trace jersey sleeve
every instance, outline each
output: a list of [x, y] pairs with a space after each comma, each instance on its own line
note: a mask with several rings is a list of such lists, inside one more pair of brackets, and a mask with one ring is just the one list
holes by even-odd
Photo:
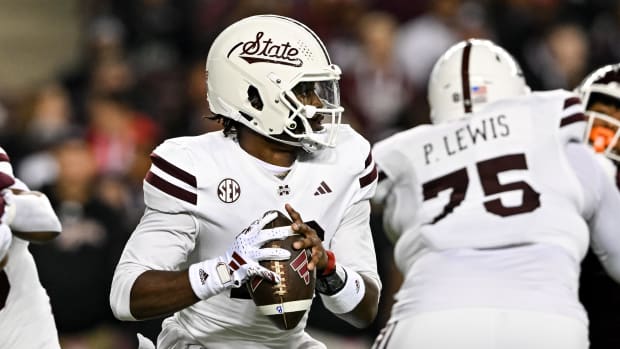
[[607, 272], [616, 281], [620, 282], [620, 234], [618, 236], [617, 215], [620, 210], [620, 192], [613, 181], [598, 164], [591, 149], [585, 145], [576, 143], [567, 145], [568, 159], [580, 182], [583, 194], [583, 205], [582, 212], [589, 225], [591, 237], [591, 245], [592, 249], [599, 259]]
[[377, 183], [378, 173], [376, 165], [373, 159], [369, 142], [364, 139], [363, 142], [360, 142], [358, 154], [366, 154], [365, 159], [357, 158], [361, 165], [363, 160], [363, 166], [360, 166], [361, 170], [357, 175], [357, 184], [359, 185], [359, 189], [354, 197], [353, 204], [364, 200], [368, 200], [372, 198], [375, 192]]
[[355, 204], [346, 211], [345, 215], [334, 236], [328, 243], [328, 248], [334, 252], [337, 262], [343, 264], [375, 281], [380, 290], [381, 282], [377, 270], [377, 262], [371, 229], [370, 228], [370, 204], [367, 200]]
[[572, 92], [560, 90], [558, 92], [558, 101], [560, 104], [559, 120], [558, 121], [560, 139], [565, 143], [572, 142], [582, 142], [584, 139], [587, 123], [587, 118], [585, 114], [584, 107], [579, 97]]
[[136, 279], [144, 272], [148, 270], [177, 271], [187, 267], [186, 263], [189, 255], [194, 249], [198, 232], [198, 221], [190, 214], [171, 214], [158, 211], [147, 208], [140, 222], [132, 234], [125, 247], [115, 271], [112, 282], [110, 297], [110, 305], [116, 317], [122, 320], [135, 320], [130, 311], [130, 293]]
[[189, 212], [196, 207], [198, 198], [197, 192], [196, 167], [187, 148], [180, 142], [173, 140], [167, 140], [155, 149], [151, 154], [151, 158], [152, 164], [143, 182], [144, 194], [144, 199], [146, 206], [159, 211], [169, 213]]

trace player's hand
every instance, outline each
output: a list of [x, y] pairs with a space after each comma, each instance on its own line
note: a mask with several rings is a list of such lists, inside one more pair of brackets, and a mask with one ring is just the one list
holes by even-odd
[[328, 258], [322, 242], [317, 233], [313, 228], [304, 223], [300, 215], [289, 203], [284, 206], [293, 222], [291, 226], [293, 232], [305, 236], [292, 244], [295, 249], [310, 248], [312, 253], [311, 259], [308, 265], [308, 270], [322, 270], [327, 266]]
[[264, 260], [285, 260], [290, 258], [290, 252], [281, 248], [262, 248], [262, 245], [269, 241], [284, 239], [292, 234], [291, 229], [285, 227], [276, 229], [262, 229], [277, 217], [277, 212], [270, 212], [252, 223], [238, 235], [232, 245], [228, 250], [225, 257], [232, 272], [233, 282], [233, 287], [239, 287], [252, 276], [259, 276], [276, 284], [280, 282], [280, 276], [261, 266], [258, 262]]

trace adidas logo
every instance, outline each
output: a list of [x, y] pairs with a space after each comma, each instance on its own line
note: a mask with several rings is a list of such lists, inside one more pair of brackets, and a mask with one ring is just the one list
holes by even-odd
[[314, 196], [317, 196], [322, 194], [331, 193], [332, 191], [330, 187], [323, 181], [322, 181], [319, 186], [316, 190], [314, 194]]

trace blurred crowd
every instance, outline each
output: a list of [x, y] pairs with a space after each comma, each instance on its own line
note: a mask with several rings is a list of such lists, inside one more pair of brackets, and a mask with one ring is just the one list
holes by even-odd
[[[112, 272], [124, 244], [142, 213], [142, 180], [150, 165], [149, 152], [165, 138], [197, 134], [221, 128], [216, 122], [205, 119], [209, 113], [205, 98], [205, 59], [212, 39], [231, 22], [251, 14], [274, 13], [293, 17], [307, 24], [326, 42], [333, 61], [343, 69], [341, 89], [346, 121], [373, 142], [399, 131], [429, 121], [425, 87], [433, 64], [445, 49], [460, 40], [471, 37], [490, 38], [507, 49], [521, 64], [532, 89], [574, 88], [588, 72], [601, 65], [620, 62], [620, 2], [608, 0], [572, 1], [550, 0], [236, 0], [91, 0], [78, 2], [83, 44], [80, 64], [62, 69], [22, 94], [0, 95], [0, 143], [11, 157], [18, 176], [33, 189], [47, 193], [62, 222], [64, 233], [49, 245], [31, 245], [43, 283], [49, 294], [64, 349], [135, 348], [133, 337], [139, 331], [154, 339], [159, 329], [158, 320], [132, 324], [115, 322], [109, 308], [108, 297]], [[391, 265], [391, 249], [381, 231], [380, 217], [373, 217], [380, 272], [384, 278], [383, 310], [372, 328], [359, 331], [337, 320], [316, 304], [309, 323], [319, 336], [334, 336], [342, 348], [362, 348], [374, 337], [387, 319], [391, 293], [399, 280]]]

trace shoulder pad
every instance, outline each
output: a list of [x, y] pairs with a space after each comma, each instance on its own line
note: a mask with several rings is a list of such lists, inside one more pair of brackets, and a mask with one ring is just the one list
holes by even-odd
[[582, 142], [584, 138], [587, 124], [587, 117], [581, 100], [578, 95], [573, 92], [565, 90], [555, 90], [549, 91], [533, 93], [540, 107], [539, 110], [544, 110], [545, 113], [549, 113], [552, 115], [541, 115], [541, 117], [548, 117], [552, 123], [551, 127], [556, 129], [563, 143], [572, 142]]
[[403, 165], [409, 163], [408, 156], [402, 153], [410, 148], [411, 143], [420, 135], [424, 133], [428, 130], [434, 127], [428, 124], [423, 124], [407, 130], [399, 132], [387, 138], [376, 143], [373, 147], [373, 155], [378, 165], [380, 171], [393, 181], [397, 180], [401, 171], [405, 169]]
[[371, 154], [370, 142], [348, 125], [344, 124], [340, 126], [338, 137], [337, 151], [341, 154], [341, 158], [346, 160], [349, 168], [353, 169], [352, 173], [359, 189], [355, 198], [354, 202], [370, 198], [374, 193], [377, 181], [377, 169]]
[[197, 183], [195, 175], [195, 165], [185, 144], [182, 138], [168, 140], [157, 147], [151, 154], [152, 165], [146, 175], [143, 183], [145, 204], [149, 207], [159, 211], [171, 213], [176, 213], [189, 211], [197, 205]]

